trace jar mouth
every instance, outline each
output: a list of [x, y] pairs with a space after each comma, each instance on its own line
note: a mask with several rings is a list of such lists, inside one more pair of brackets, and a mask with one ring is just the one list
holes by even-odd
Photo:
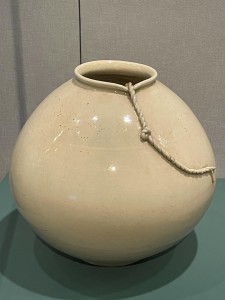
[[79, 81], [83, 83], [94, 87], [109, 88], [123, 91], [127, 93], [127, 88], [124, 84], [131, 82], [134, 86], [135, 91], [136, 90], [154, 83], [157, 77], [157, 73], [156, 70], [146, 65], [132, 62], [112, 60], [98, 60], [81, 64], [75, 68], [75, 78]]

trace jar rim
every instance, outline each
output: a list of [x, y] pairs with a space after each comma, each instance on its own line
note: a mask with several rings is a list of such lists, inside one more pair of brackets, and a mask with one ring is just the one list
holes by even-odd
[[121, 84], [117, 83], [98, 80], [92, 79], [84, 75], [90, 72], [103, 73], [107, 72], [109, 74], [117, 74], [136, 75], [145, 76], [147, 79], [140, 81], [133, 86], [135, 90], [145, 87], [151, 84], [156, 81], [157, 75], [157, 71], [150, 66], [133, 62], [114, 60], [95, 60], [97, 61], [92, 61], [81, 64], [76, 67], [74, 71], [76, 79], [81, 82], [85, 84], [90, 85], [95, 87], [108, 88], [119, 90], [127, 92], [127, 87]]

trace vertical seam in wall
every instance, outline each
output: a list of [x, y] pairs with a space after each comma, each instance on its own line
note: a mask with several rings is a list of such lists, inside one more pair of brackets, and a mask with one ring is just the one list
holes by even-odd
[[16, 77], [16, 83], [18, 102], [18, 106], [20, 121], [20, 125], [22, 129], [22, 127], [26, 121], [27, 117], [26, 98], [25, 86], [24, 69], [23, 63], [22, 46], [22, 39], [21, 24], [19, 8], [19, 4], [18, 0], [11, 0], [10, 7], [11, 5], [11, 10], [12, 30], [13, 34], [14, 52], [15, 59]]
[[81, 0], [78, 0], [78, 4], [79, 16], [79, 46], [80, 54], [79, 52], [80, 58], [80, 65], [82, 62], [82, 49], [81, 34]]

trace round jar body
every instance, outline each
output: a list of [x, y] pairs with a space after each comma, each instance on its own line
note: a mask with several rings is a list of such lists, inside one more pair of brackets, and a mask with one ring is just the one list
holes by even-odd
[[[190, 232], [207, 210], [215, 185], [210, 174], [197, 176], [184, 173], [172, 165], [147, 143], [140, 140], [140, 124], [127, 92], [116, 88], [86, 83], [81, 81], [76, 77], [57, 88], [42, 102], [27, 121], [18, 138], [13, 155], [10, 174], [11, 186], [20, 212], [40, 237], [54, 247], [68, 254], [97, 265], [115, 266], [129, 264], [162, 251], [175, 244]], [[157, 80], [135, 91], [138, 101], [147, 121], [152, 134], [159, 145], [183, 164], [196, 169], [215, 164], [213, 152], [205, 132], [197, 119], [185, 103], [169, 89]], [[95, 73], [95, 68], [108, 63], [99, 61], [92, 66]], [[104, 67], [102, 76], [106, 76]], [[136, 72], [131, 65], [132, 73]]]

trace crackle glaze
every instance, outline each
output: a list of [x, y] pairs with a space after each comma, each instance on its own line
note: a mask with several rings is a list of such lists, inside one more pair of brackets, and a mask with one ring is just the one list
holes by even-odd
[[140, 125], [123, 84], [128, 80], [133, 80], [137, 88], [136, 93], [138, 101], [156, 141], [173, 156], [187, 166], [194, 168], [199, 168], [215, 164], [212, 148], [202, 127], [187, 105], [174, 93], [156, 79], [157, 74], [155, 70], [144, 65], [118, 61], [96, 61], [80, 65], [75, 70], [75, 77], [54, 90], [36, 109], [26, 123], [19, 136], [13, 154], [10, 173], [11, 185], [19, 211], [41, 238], [54, 247], [68, 254], [97, 265], [113, 266], [129, 264], [162, 251], [175, 244], [189, 233], [205, 213], [209, 205], [215, 186], [210, 175], [190, 176], [176, 169], [149, 145], [140, 140]]

